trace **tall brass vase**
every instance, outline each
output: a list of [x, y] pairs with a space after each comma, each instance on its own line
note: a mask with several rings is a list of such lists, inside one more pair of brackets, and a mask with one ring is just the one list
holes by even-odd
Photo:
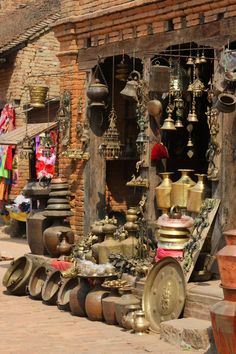
[[164, 172], [159, 174], [163, 176], [163, 180], [160, 185], [155, 188], [156, 198], [158, 208], [162, 209], [163, 213], [167, 213], [168, 210], [171, 206], [171, 196], [172, 184], [173, 184], [170, 178], [170, 175], [173, 173], [171, 172]]
[[182, 172], [181, 173], [181, 177], [178, 181], [173, 183], [172, 185], [171, 198], [171, 205], [176, 205], [180, 207], [181, 208], [186, 208], [187, 206], [188, 196], [188, 192], [189, 188], [193, 187], [196, 183], [189, 177], [189, 173], [193, 171], [194, 170], [186, 169], [179, 169], [178, 171]]
[[198, 176], [198, 181], [196, 185], [188, 190], [188, 194], [187, 209], [188, 211], [196, 213], [199, 213], [202, 203], [204, 199], [205, 193], [205, 189], [204, 180], [205, 174], [196, 174], [197, 178]]

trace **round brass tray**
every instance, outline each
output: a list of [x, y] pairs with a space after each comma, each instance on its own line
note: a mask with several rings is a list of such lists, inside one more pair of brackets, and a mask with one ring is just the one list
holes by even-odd
[[142, 302], [142, 305], [147, 318], [150, 323], [150, 327], [154, 332], [159, 332], [161, 322], [178, 318], [183, 310], [186, 294], [186, 287], [184, 275], [181, 266], [178, 261], [171, 257], [165, 257], [154, 265], [147, 277], [145, 284]]

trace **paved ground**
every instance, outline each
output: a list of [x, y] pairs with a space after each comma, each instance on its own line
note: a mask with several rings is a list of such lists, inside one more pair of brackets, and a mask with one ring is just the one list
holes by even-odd
[[[172, 346], [167, 343], [160, 341], [158, 335], [150, 334], [142, 336], [138, 336], [125, 331], [118, 327], [114, 326], [110, 326], [100, 322], [92, 322], [87, 319], [73, 316], [67, 312], [61, 312], [54, 306], [47, 306], [38, 301], [32, 300], [25, 296], [21, 297], [7, 295], [1, 283], [0, 286], [0, 354], [40, 354], [44, 353], [51, 354], [86, 354], [143, 354], [148, 353], [163, 354], [183, 354], [187, 351], [181, 351]], [[0, 253], [17, 257], [30, 251], [25, 240], [11, 239], [0, 232]], [[0, 281], [8, 266], [9, 262], [0, 262]], [[191, 351], [190, 354], [203, 354], [203, 351]], [[207, 354], [212, 354], [208, 350]]]

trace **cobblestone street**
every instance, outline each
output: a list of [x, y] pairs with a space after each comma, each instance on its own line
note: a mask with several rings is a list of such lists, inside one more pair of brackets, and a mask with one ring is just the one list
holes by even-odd
[[[124, 331], [120, 327], [110, 326], [100, 322], [92, 322], [87, 319], [73, 316], [69, 313], [60, 311], [54, 306], [43, 305], [41, 301], [34, 301], [25, 296], [21, 297], [7, 295], [2, 284], [2, 278], [8, 266], [9, 262], [0, 262], [0, 276], [1, 280], [0, 291], [0, 320], [1, 340], [0, 353], [5, 354], [38, 354], [45, 353], [49, 354], [60, 353], [68, 354], [76, 353], [99, 354], [132, 354], [157, 353], [176, 354], [185, 353], [164, 342], [159, 340], [157, 335], [151, 334], [140, 337]], [[17, 257], [29, 252], [28, 246], [26, 240], [12, 239], [0, 234], [0, 252], [5, 255], [10, 255]], [[202, 354], [202, 351], [191, 351], [192, 354], [196, 353]]]

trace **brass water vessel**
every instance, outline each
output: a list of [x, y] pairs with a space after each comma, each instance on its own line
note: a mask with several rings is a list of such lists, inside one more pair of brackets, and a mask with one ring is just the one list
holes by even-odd
[[160, 185], [155, 188], [156, 198], [158, 208], [162, 209], [163, 213], [167, 212], [167, 211], [171, 206], [171, 198], [172, 182], [170, 178], [170, 175], [174, 173], [172, 172], [164, 172], [159, 174], [163, 177], [163, 179]]
[[196, 185], [191, 188], [189, 188], [188, 193], [187, 210], [191, 212], [198, 213], [199, 213], [200, 209], [201, 209], [202, 203], [204, 199], [205, 190], [206, 190], [204, 182], [204, 177], [207, 175], [203, 174], [196, 174], [197, 178], [198, 176], [198, 181]]
[[178, 181], [173, 183], [172, 185], [171, 196], [171, 205], [177, 205], [181, 208], [185, 208], [187, 207], [188, 197], [188, 192], [189, 188], [193, 187], [196, 183], [189, 177], [189, 173], [193, 171], [194, 170], [188, 169], [179, 169], [177, 170], [181, 172], [181, 177]]

